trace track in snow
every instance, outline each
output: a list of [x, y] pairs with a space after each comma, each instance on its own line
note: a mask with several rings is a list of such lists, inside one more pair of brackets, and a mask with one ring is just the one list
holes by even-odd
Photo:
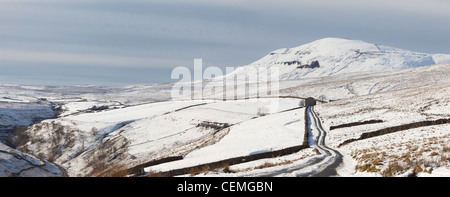
[[313, 107], [307, 107], [307, 117], [309, 133], [309, 142], [311, 147], [315, 148], [319, 151], [320, 155], [312, 157], [304, 163], [288, 168], [268, 173], [258, 174], [257, 176], [271, 177], [276, 176], [286, 176], [309, 177], [323, 177], [338, 176], [336, 168], [343, 163], [342, 155], [337, 151], [326, 146], [325, 144], [326, 132], [323, 128], [322, 124], [316, 113], [314, 111]]
[[319, 151], [321, 155], [325, 155], [325, 157], [322, 161], [318, 163], [320, 165], [319, 170], [314, 171], [310, 176], [325, 177], [333, 176], [337, 176], [336, 168], [343, 162], [342, 155], [336, 150], [332, 149], [325, 145], [326, 132], [322, 125], [320, 120], [315, 112], [313, 107], [309, 107], [308, 112], [308, 121], [312, 121], [309, 128], [312, 133], [312, 129], [316, 129], [318, 132], [318, 134], [315, 146]]

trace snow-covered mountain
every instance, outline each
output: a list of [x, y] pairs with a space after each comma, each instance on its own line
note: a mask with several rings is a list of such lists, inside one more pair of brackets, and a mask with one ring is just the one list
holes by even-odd
[[325, 38], [297, 47], [279, 49], [271, 52], [266, 56], [255, 62], [237, 69], [231, 74], [239, 74], [249, 73], [250, 69], [265, 67], [268, 68], [275, 67], [279, 68], [280, 73], [279, 77], [281, 80], [292, 79], [299, 79], [307, 77], [315, 77], [357, 72], [374, 71], [383, 71], [446, 63], [450, 62], [450, 55], [440, 54], [431, 54], [415, 52], [366, 42], [357, 40], [352, 40], [337, 38]]

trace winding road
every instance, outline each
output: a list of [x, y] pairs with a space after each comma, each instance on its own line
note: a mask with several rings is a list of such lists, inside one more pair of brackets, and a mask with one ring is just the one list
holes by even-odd
[[332, 149], [325, 145], [326, 132], [322, 125], [320, 120], [314, 110], [313, 105], [307, 109], [308, 111], [308, 120], [310, 121], [310, 125], [309, 129], [312, 134], [314, 129], [315, 129], [317, 133], [317, 137], [315, 141], [316, 142], [315, 146], [320, 153], [320, 154], [325, 156], [323, 160], [316, 164], [319, 168], [308, 176], [325, 177], [334, 176], [338, 176], [336, 169], [340, 165], [341, 165], [343, 161], [342, 156], [337, 150]]
[[338, 176], [336, 169], [341, 165], [343, 161], [342, 156], [338, 151], [331, 148], [325, 145], [326, 132], [322, 125], [321, 121], [315, 112], [313, 106], [309, 106], [306, 110], [307, 110], [307, 117], [309, 133], [309, 137], [308, 141], [310, 146], [317, 149], [320, 154], [312, 157], [304, 163], [291, 167], [280, 170], [267, 173], [258, 174], [258, 176], [268, 177], [281, 176], [313, 177], [323, 177]]

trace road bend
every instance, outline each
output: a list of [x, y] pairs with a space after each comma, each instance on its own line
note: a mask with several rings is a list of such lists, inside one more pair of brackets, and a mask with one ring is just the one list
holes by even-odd
[[308, 129], [310, 130], [310, 134], [313, 133], [313, 130], [316, 129], [317, 137], [315, 142], [316, 142], [315, 146], [320, 153], [320, 154], [325, 156], [323, 160], [317, 164], [319, 168], [310, 174], [309, 176], [324, 177], [334, 176], [338, 176], [336, 169], [341, 165], [343, 161], [342, 156], [337, 150], [327, 147], [325, 141], [327, 132], [323, 127], [318, 115], [315, 113], [313, 105], [308, 109], [308, 121], [311, 121], [310, 127]]
[[341, 165], [343, 161], [342, 156], [339, 152], [333, 149], [326, 146], [325, 141], [327, 132], [323, 127], [321, 122], [319, 118], [315, 112], [313, 106], [309, 106], [311, 107], [307, 107], [307, 115], [309, 138], [308, 140], [310, 147], [317, 149], [320, 154], [310, 158], [304, 162], [294, 166], [266, 173], [262, 173], [257, 175], [258, 176], [270, 177], [275, 176], [287, 176], [310, 177], [323, 177], [338, 176], [336, 169]]

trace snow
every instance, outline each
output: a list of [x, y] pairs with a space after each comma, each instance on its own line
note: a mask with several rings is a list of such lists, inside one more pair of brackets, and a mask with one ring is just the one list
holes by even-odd
[[[98, 153], [107, 153], [104, 157], [109, 166], [124, 165], [131, 167], [153, 160], [174, 156], [184, 156], [183, 160], [147, 167], [145, 171], [165, 171], [237, 157], [277, 150], [302, 144], [304, 135], [304, 108], [297, 109], [300, 99], [288, 98], [257, 98], [256, 80], [249, 80], [248, 92], [238, 92], [238, 100], [227, 94], [228, 101], [222, 101], [223, 93], [219, 91], [206, 93], [194, 92], [195, 96], [204, 95], [206, 100], [191, 100], [187, 98], [175, 98], [183, 101], [170, 100], [172, 84], [157, 84], [116, 87], [81, 86], [61, 87], [31, 86], [4, 84], [0, 86], [0, 129], [8, 130], [15, 126], [31, 126], [28, 130], [32, 140], [21, 147], [27, 154], [0, 144], [0, 172], [9, 172], [0, 176], [21, 172], [21, 164], [40, 166], [19, 175], [23, 176], [46, 172], [45, 176], [61, 176], [59, 168], [44, 159], [38, 159], [30, 154], [46, 158], [56, 155], [51, 161], [67, 170], [69, 176], [87, 176], [92, 170], [95, 159], [99, 159]], [[412, 172], [412, 167], [395, 157], [407, 155], [414, 144], [424, 151], [415, 158], [423, 163], [419, 167], [425, 170], [416, 176], [449, 176], [449, 161], [440, 161], [450, 157], [445, 150], [450, 134], [448, 125], [438, 125], [407, 130], [354, 142], [338, 148], [343, 141], [358, 137], [363, 133], [408, 123], [449, 117], [450, 55], [421, 53], [360, 41], [332, 38], [327, 38], [297, 47], [275, 50], [256, 62], [236, 69], [234, 73], [207, 81], [219, 85], [225, 77], [227, 84], [231, 81], [229, 77], [235, 74], [242, 76], [257, 68], [280, 68], [279, 95], [304, 98], [313, 97], [332, 102], [318, 104], [315, 108], [327, 131], [326, 146], [338, 150], [343, 156], [344, 163], [337, 171], [339, 176], [380, 176], [395, 162], [406, 169], [394, 173], [393, 176], [406, 176]], [[290, 176], [302, 176], [318, 170], [317, 166], [304, 166], [310, 161], [324, 157], [315, 153], [314, 146], [294, 154], [275, 158], [271, 158], [230, 166], [235, 173], [209, 172], [201, 176], [262, 176], [267, 175]], [[358, 166], [371, 163], [371, 159], [364, 160], [368, 153], [383, 154], [386, 160], [375, 166], [379, 172], [355, 171]], [[329, 130], [330, 126], [375, 119], [384, 120], [380, 123]], [[296, 68], [313, 62], [319, 60], [320, 68]], [[64, 111], [56, 118], [53, 109], [59, 105]], [[240, 88], [247, 86], [245, 81], [237, 81]], [[224, 87], [228, 91], [234, 91], [234, 84]], [[109, 108], [96, 111], [91, 109], [95, 106]], [[203, 126], [208, 125], [228, 125], [222, 128]], [[275, 164], [270, 167], [260, 168], [267, 163]], [[9, 133], [0, 133], [3, 138], [8, 137]], [[293, 173], [276, 174], [288, 170]], [[35, 122], [40, 119], [47, 119], [39, 123]], [[270, 97], [278, 95], [264, 95]]]
[[[200, 177], [204, 176], [209, 177], [249, 177], [266, 176], [274, 173], [275, 172], [281, 172], [295, 167], [301, 165], [306, 165], [312, 158], [317, 157], [316, 153], [313, 148], [309, 148], [298, 151], [299, 152], [279, 157], [266, 159], [262, 159], [254, 161], [229, 166], [229, 169], [232, 173], [220, 171], [214, 171], [203, 174], [195, 175]], [[303, 169], [303, 173], [308, 173], [314, 169]], [[189, 175], [183, 175], [186, 176], [191, 176]], [[286, 174], [283, 175], [286, 176]]]
[[317, 98], [323, 96], [328, 100], [333, 100], [346, 99], [354, 97], [404, 89], [431, 85], [446, 82], [450, 82], [450, 64], [443, 64], [439, 65], [435, 65], [390, 71], [362, 73], [353, 73], [349, 74], [306, 79], [293, 81], [280, 81], [280, 95], [287, 95], [303, 97], [311, 96]]
[[230, 112], [204, 108], [202, 109], [193, 108], [149, 119], [144, 119], [131, 124], [124, 128], [125, 131], [120, 134], [131, 141], [129, 153], [139, 158], [146, 158], [153, 154], [154, 155], [164, 153], [166, 148], [172, 152], [179, 149], [184, 152], [196, 147], [189, 148], [182, 146], [182, 148], [177, 148], [182, 144], [194, 141], [198, 139], [206, 138], [204, 136], [214, 131], [197, 126], [204, 121], [211, 122], [215, 122], [231, 124], [235, 124], [252, 118], [254, 115], [239, 114]]
[[[179, 109], [185, 107], [189, 106], [209, 102], [207, 101], [187, 101], [185, 102], [162, 102], [140, 105], [134, 106], [113, 110], [108, 110], [100, 112], [88, 113], [84, 113], [79, 115], [69, 116], [61, 118], [63, 124], [73, 125], [82, 130], [86, 131], [90, 131], [94, 127], [101, 130], [105, 128], [109, 128], [118, 124], [121, 123], [139, 120], [140, 119], [149, 118]], [[104, 132], [111, 132], [111, 130], [107, 130], [109, 131]]]
[[73, 102], [69, 102], [62, 107], [63, 113], [60, 114], [60, 116], [65, 116], [76, 113], [82, 112], [87, 110], [95, 106], [95, 107], [99, 107], [104, 106], [111, 107], [120, 106], [120, 105], [114, 102], [107, 102], [89, 101], [78, 101]]
[[0, 143], [0, 177], [13, 176], [22, 176], [27, 177], [31, 176], [36, 177], [43, 177], [64, 176], [64, 172], [55, 165], [48, 162], [44, 160], [40, 160], [33, 156], [19, 151]]
[[303, 144], [304, 130], [304, 108], [292, 111], [277, 113], [246, 121], [232, 126], [228, 134], [220, 141], [212, 145], [199, 149], [193, 151], [185, 156], [183, 160], [148, 168], [147, 171], [160, 171], [173, 169], [192, 166], [225, 159], [255, 154], [265, 152], [272, 151], [299, 145]]
[[[382, 123], [371, 124], [335, 129], [328, 132], [327, 139], [328, 145], [335, 148], [345, 140], [358, 138], [363, 133], [400, 125], [427, 120], [434, 120], [449, 117], [448, 110], [450, 85], [449, 81], [428, 86], [418, 87], [386, 92], [346, 99], [317, 106], [316, 108], [326, 127], [367, 120], [383, 120]], [[412, 164], [405, 163], [397, 158], [407, 157], [412, 161], [420, 163], [426, 163], [426, 166], [436, 168], [449, 165], [449, 163], [441, 162], [441, 156], [450, 158], [449, 154], [441, 150], [447, 146], [450, 134], [450, 126], [447, 124], [432, 126], [415, 128], [350, 143], [338, 149], [344, 156], [344, 162], [347, 165], [338, 172], [343, 176], [382, 176], [382, 172], [389, 168], [389, 165], [399, 163], [406, 168], [404, 171], [397, 172], [392, 176], [405, 176], [411, 173]], [[376, 154], [378, 158], [383, 158], [383, 163], [375, 165], [379, 172], [355, 172], [355, 166], [369, 163], [375, 159], [362, 159], [372, 154]], [[435, 152], [436, 156], [431, 156], [431, 152]], [[423, 153], [416, 152], [423, 149]], [[421, 168], [426, 169], [423, 165]]]
[[15, 101], [17, 102], [0, 102], [0, 127], [10, 129], [14, 127], [10, 125], [21, 126], [27, 126], [31, 124], [38, 119], [45, 119], [54, 117], [54, 112], [51, 105], [47, 103], [29, 102]]
[[232, 101], [218, 102], [211, 103], [207, 105], [203, 106], [199, 106], [199, 108], [204, 108], [215, 109], [225, 111], [229, 111], [237, 113], [251, 114], [256, 115], [259, 108], [263, 108], [267, 110], [267, 113], [276, 113], [282, 111], [287, 110], [298, 107], [299, 99], [281, 98], [261, 98], [259, 99], [252, 99]]
[[[232, 127], [229, 134], [218, 143], [214, 145], [206, 147], [202, 149], [194, 151], [184, 157], [187, 159], [191, 159], [201, 157], [207, 157], [214, 158], [210, 160], [216, 160], [220, 158], [228, 158], [240, 156], [249, 155], [276, 150], [293, 146], [300, 145], [303, 143], [304, 129], [304, 121], [302, 110], [298, 110], [279, 114], [270, 115], [248, 121]], [[220, 155], [216, 153], [221, 152]]]
[[[404, 158], [416, 163], [426, 170], [426, 166], [431, 169], [431, 173], [419, 173], [419, 175], [439, 176], [439, 173], [445, 174], [450, 172], [448, 167], [450, 163], [447, 161], [442, 161], [440, 156], [450, 158], [450, 154], [442, 151], [443, 147], [448, 146], [447, 142], [448, 142], [450, 134], [450, 126], [446, 125], [442, 126], [432, 126], [421, 128], [411, 129], [390, 134], [355, 142], [338, 149], [346, 155], [353, 155], [357, 154], [356, 158], [364, 157], [364, 155], [374, 153], [379, 155], [375, 158], [383, 156], [382, 164], [377, 164], [377, 168], [381, 171], [387, 168], [389, 164], [398, 163], [405, 166], [406, 170], [398, 172], [395, 176], [401, 176], [410, 173], [416, 164], [409, 166], [404, 162], [405, 160], [397, 158]], [[382, 176], [379, 173], [355, 172], [355, 167], [358, 162], [353, 158], [347, 156], [345, 163], [346, 163], [346, 167], [341, 168], [338, 172], [341, 176]], [[435, 169], [440, 169], [435, 173]], [[435, 156], [432, 156], [434, 151]], [[360, 162], [364, 164], [361, 160]]]
[[[357, 40], [352, 40], [337, 38], [325, 38], [304, 45], [292, 48], [275, 50], [259, 60], [246, 66], [241, 67], [229, 75], [242, 75], [248, 72], [251, 67], [255, 68], [264, 67], [270, 68], [271, 67], [280, 68], [280, 80], [295, 79], [302, 79], [312, 77], [318, 77], [349, 73], [372, 71], [384, 71], [407, 68], [446, 63], [450, 63], [450, 55], [420, 53], [366, 42]], [[297, 68], [297, 66], [310, 64], [314, 61], [319, 61], [320, 68]], [[287, 65], [288, 62], [300, 62], [300, 64]]]
[[432, 173], [424, 172], [418, 173], [417, 177], [450, 177], [450, 167], [440, 167], [433, 169]]
[[[248, 153], [273, 150], [301, 144], [303, 135], [302, 131], [304, 127], [301, 109], [288, 112], [281, 112], [298, 107], [299, 99], [251, 99], [247, 100], [227, 101], [200, 100], [195, 101], [167, 101], [106, 110], [98, 112], [67, 115], [56, 119], [45, 120], [39, 125], [43, 128], [33, 127], [35, 138], [50, 138], [51, 134], [55, 129], [54, 124], [68, 127], [63, 133], [72, 133], [77, 141], [83, 141], [85, 147], [92, 150], [101, 145], [101, 141], [122, 137], [128, 141], [127, 153], [136, 158], [131, 162], [136, 164], [159, 158], [189, 153], [197, 148], [213, 144], [222, 139], [223, 135], [229, 136], [233, 139], [238, 138], [244, 132], [257, 132], [251, 128], [257, 125], [263, 126], [261, 133], [248, 133], [246, 138], [242, 138], [244, 144], [246, 140], [256, 140], [264, 142], [248, 149]], [[70, 159], [82, 149], [78, 144], [71, 148], [64, 148], [63, 153], [56, 162], [66, 168], [70, 168], [69, 175], [78, 175], [76, 171], [84, 166], [77, 163], [80, 158]], [[231, 124], [230, 131], [217, 131], [197, 126], [204, 122]], [[27, 148], [36, 151], [35, 154], [49, 151], [53, 146], [36, 146], [29, 144]], [[259, 108], [267, 108], [267, 116], [257, 118]], [[94, 128], [98, 131], [98, 135], [91, 135]], [[277, 123], [279, 119], [283, 119], [282, 123]], [[271, 142], [272, 138], [280, 140]], [[242, 154], [238, 152], [229, 156]], [[260, 136], [262, 138], [256, 138], [252, 135]], [[267, 128], [267, 124], [272, 125]]]
[[440, 64], [449, 63], [450, 61], [450, 55], [446, 54], [435, 54], [434, 53], [433, 58], [436, 64]]

